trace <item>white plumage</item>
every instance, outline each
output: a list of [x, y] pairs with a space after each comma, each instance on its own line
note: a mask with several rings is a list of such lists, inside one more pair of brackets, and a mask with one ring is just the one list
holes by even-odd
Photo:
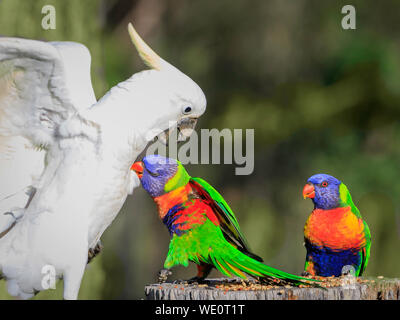
[[[0, 269], [7, 282], [10, 294], [28, 299], [43, 288], [43, 266], [54, 266], [57, 277], [64, 277], [64, 299], [76, 299], [87, 260], [88, 249], [93, 248], [104, 231], [117, 215], [127, 196], [138, 183], [136, 175], [130, 173], [130, 166], [154, 137], [174, 125], [187, 124], [189, 119], [196, 119], [205, 111], [206, 99], [201, 89], [188, 77], [156, 55], [143, 41], [130, 25], [130, 35], [141, 57], [152, 69], [140, 72], [111, 89], [100, 101], [96, 101], [90, 78], [90, 53], [84, 45], [71, 42], [48, 43], [39, 41], [13, 38], [0, 38]], [[189, 105], [192, 112], [186, 112]]]

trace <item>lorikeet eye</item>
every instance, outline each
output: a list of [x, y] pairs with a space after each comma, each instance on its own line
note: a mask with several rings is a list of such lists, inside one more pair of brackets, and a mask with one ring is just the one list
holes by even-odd
[[327, 181], [323, 181], [321, 184], [322, 187], [327, 187], [328, 186], [328, 182]]
[[160, 174], [156, 172], [153, 172], [149, 171], [146, 167], [146, 170], [150, 175], [154, 177], [158, 177]]

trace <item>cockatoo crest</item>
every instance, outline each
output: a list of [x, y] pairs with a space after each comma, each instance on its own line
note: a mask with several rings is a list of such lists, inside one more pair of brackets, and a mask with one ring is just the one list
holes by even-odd
[[146, 65], [153, 69], [160, 70], [162, 67], [162, 58], [159, 57], [143, 40], [136, 31], [131, 23], [129, 23], [128, 26], [128, 31], [132, 42], [136, 48], [141, 58]]

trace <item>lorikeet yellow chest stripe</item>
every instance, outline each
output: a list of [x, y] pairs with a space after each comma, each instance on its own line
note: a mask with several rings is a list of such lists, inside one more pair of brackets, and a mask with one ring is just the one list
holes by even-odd
[[309, 217], [304, 228], [304, 234], [306, 239], [315, 246], [326, 247], [334, 251], [339, 250], [360, 249], [366, 245], [365, 233], [363, 220], [355, 215], [351, 211], [351, 207], [342, 207], [329, 210], [315, 209]]

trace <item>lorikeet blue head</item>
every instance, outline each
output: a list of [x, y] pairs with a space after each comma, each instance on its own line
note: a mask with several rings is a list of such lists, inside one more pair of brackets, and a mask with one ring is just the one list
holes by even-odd
[[342, 203], [340, 195], [340, 191], [341, 181], [332, 176], [325, 174], [316, 174], [311, 177], [307, 180], [307, 184], [303, 187], [303, 198], [311, 198], [314, 203], [315, 208], [327, 210], [339, 207]]
[[150, 195], [152, 198], [157, 197], [169, 192], [179, 187], [186, 185], [190, 178], [190, 177], [180, 162], [177, 160], [158, 155], [151, 155], [144, 157], [142, 161], [135, 162], [132, 166], [131, 169], [135, 171], [140, 179], [143, 187]]

